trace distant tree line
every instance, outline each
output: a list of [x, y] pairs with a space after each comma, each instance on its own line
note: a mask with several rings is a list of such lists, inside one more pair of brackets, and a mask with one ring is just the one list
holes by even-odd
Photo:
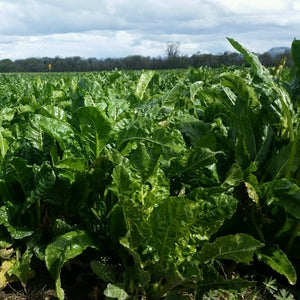
[[[239, 53], [225, 52], [221, 54], [203, 54], [199, 53], [189, 56], [180, 56], [176, 50], [171, 48], [165, 58], [160, 57], [154, 58], [137, 55], [133, 55], [122, 58], [108, 58], [104, 59], [90, 58], [85, 59], [78, 56], [62, 58], [57, 56], [53, 58], [48, 57], [38, 58], [17, 59], [13, 61], [9, 59], [0, 60], [0, 72], [77, 72], [98, 71], [118, 69], [130, 70], [151, 69], [171, 69], [206, 66], [214, 68], [221, 66], [242, 65], [246, 64], [245, 60]], [[288, 50], [284, 53], [273, 56], [267, 52], [258, 55], [261, 62], [267, 67], [277, 66], [283, 57], [287, 57], [286, 66], [292, 66], [292, 61], [290, 51]]]

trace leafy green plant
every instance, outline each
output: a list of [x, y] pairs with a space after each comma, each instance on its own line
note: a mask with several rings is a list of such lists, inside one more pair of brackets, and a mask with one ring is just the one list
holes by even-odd
[[[290, 286], [297, 284], [299, 233], [299, 163], [299, 106], [295, 95], [297, 90], [298, 42], [293, 41], [292, 48], [295, 65], [288, 82], [283, 82], [260, 64], [257, 57], [233, 39], [228, 40], [244, 56], [250, 68], [233, 68], [188, 70], [131, 72], [118, 71], [83, 74], [54, 74], [36, 77], [28, 74], [0, 78], [0, 84], [4, 91], [12, 91], [5, 97], [1, 93], [0, 140], [0, 234], [4, 251], [11, 251], [10, 256], [3, 259], [2, 286], [11, 280], [19, 280], [24, 286], [34, 274], [32, 260], [38, 259], [44, 262], [56, 285], [57, 297], [64, 299], [64, 287], [60, 277], [66, 263], [72, 264], [74, 258], [85, 260], [98, 278], [104, 297], [121, 299], [170, 299], [203, 298], [217, 290], [231, 298], [253, 290], [268, 269], [285, 286], [276, 292], [277, 297], [293, 297], [287, 292]], [[271, 280], [265, 287], [271, 294], [272, 284]], [[93, 254], [89, 258], [83, 256], [88, 250]]]

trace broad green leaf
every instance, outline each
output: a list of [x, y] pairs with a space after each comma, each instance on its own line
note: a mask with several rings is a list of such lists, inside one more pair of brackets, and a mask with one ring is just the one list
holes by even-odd
[[280, 274], [286, 277], [290, 284], [294, 285], [295, 284], [296, 284], [297, 279], [297, 275], [294, 267], [291, 262], [283, 251], [276, 245], [274, 246], [267, 246], [263, 248], [256, 251], [257, 256], [260, 261], [266, 264], [276, 271]]
[[231, 73], [224, 73], [226, 74], [222, 74], [221, 79], [223, 79], [222, 83], [224, 86], [228, 86], [230, 88], [236, 93], [245, 104], [246, 106], [251, 108], [254, 109], [260, 106], [260, 103], [255, 91], [255, 89], [242, 78], [241, 77]]
[[104, 147], [105, 147], [111, 136], [112, 126], [111, 122], [98, 107], [82, 107], [77, 110], [77, 114], [79, 118], [81, 133], [81, 138], [84, 143], [84, 146], [92, 161], [99, 157], [100, 154]]
[[244, 47], [232, 38], [227, 38], [231, 45], [244, 56], [247, 61], [255, 71], [258, 76], [265, 82], [268, 84], [273, 85], [273, 81], [270, 73], [267, 68], [264, 67], [260, 62], [257, 56]]
[[217, 232], [226, 219], [230, 219], [236, 210], [237, 204], [238, 201], [232, 196], [225, 193], [225, 191], [219, 188], [198, 188], [188, 195], [189, 199], [195, 201], [198, 205], [198, 216], [196, 221], [192, 229], [193, 235], [195, 240], [199, 242], [210, 239], [211, 235]]
[[151, 147], [146, 147], [145, 143], [138, 143], [138, 144], [135, 149], [132, 150], [130, 154], [130, 160], [133, 167], [137, 170], [141, 177], [142, 181], [142, 183], [145, 183], [150, 176], [155, 172], [158, 166], [158, 162], [160, 155], [159, 151], [155, 148]]
[[115, 192], [118, 197], [122, 199], [124, 197], [129, 197], [139, 188], [140, 184], [136, 178], [135, 173], [131, 170], [129, 161], [125, 158], [123, 158], [121, 162], [114, 168], [112, 175], [113, 181], [111, 186], [110, 189]]
[[272, 144], [274, 137], [274, 131], [272, 127], [271, 126], [267, 126], [262, 128], [263, 136], [262, 134], [261, 144], [257, 152], [257, 154], [255, 158], [255, 162], [256, 161], [258, 166], [261, 166], [268, 160], [269, 156], [270, 151], [271, 153], [272, 148]]
[[90, 262], [90, 266], [94, 273], [98, 276], [104, 281], [108, 283], [114, 283], [116, 282], [115, 273], [113, 269], [114, 268], [111, 268], [108, 262], [104, 259], [100, 260], [102, 261], [97, 260], [93, 260]]
[[46, 197], [46, 193], [52, 188], [56, 181], [56, 175], [52, 167], [46, 162], [41, 166], [36, 174], [35, 173], [34, 180], [34, 184], [35, 182], [34, 188], [31, 192], [30, 197], [30, 202], [34, 203], [35, 202], [40, 201]]
[[3, 121], [9, 121], [13, 120], [15, 113], [16, 112], [15, 108], [5, 107], [1, 109], [0, 114], [0, 123], [1, 125]]
[[185, 87], [184, 83], [182, 82], [178, 82], [173, 88], [164, 95], [161, 99], [162, 103], [162, 107], [169, 109], [174, 109], [174, 108], [178, 102], [179, 99], [182, 92]]
[[27, 165], [25, 160], [19, 157], [14, 157], [8, 164], [6, 171], [7, 180], [10, 181], [17, 181], [20, 185], [21, 188], [23, 192], [23, 196], [28, 196], [33, 185], [33, 173], [31, 167]]
[[66, 121], [67, 119], [67, 113], [61, 108], [57, 106], [49, 105], [44, 105], [43, 107], [42, 105], [39, 111], [40, 114], [45, 116], [48, 117], [57, 119], [61, 121]]
[[0, 128], [0, 150], [1, 158], [4, 158], [9, 148], [8, 142], [7, 141], [3, 135], [2, 132], [2, 128]]
[[0, 271], [0, 289], [2, 290], [9, 282], [13, 281], [13, 277], [8, 274], [8, 271], [13, 267], [15, 263], [15, 259], [11, 259], [9, 260], [5, 260], [1, 262]]
[[193, 103], [194, 103], [196, 95], [197, 95], [198, 91], [203, 89], [204, 82], [200, 81], [199, 81], [192, 83], [190, 86], [190, 98]]
[[159, 124], [159, 122], [155, 123], [150, 118], [146, 118], [143, 116], [137, 120], [133, 122], [124, 129], [119, 135], [119, 142], [117, 148], [122, 154], [127, 145], [133, 142], [137, 142], [141, 141], [150, 144], [157, 148], [161, 155], [165, 160], [170, 160], [174, 157], [179, 156], [185, 149], [185, 143], [183, 139], [182, 135], [178, 129], [166, 127]]
[[222, 187], [227, 187], [238, 186], [243, 180], [243, 172], [241, 168], [238, 164], [234, 163], [231, 167], [229, 171], [226, 176], [226, 178], [222, 184]]
[[262, 190], [264, 193], [264, 197], [266, 197], [266, 200], [269, 205], [271, 204], [276, 205], [282, 207], [292, 216], [300, 220], [300, 189], [297, 185], [286, 179], [279, 180], [274, 180], [263, 185], [262, 186]]
[[259, 197], [257, 193], [255, 188], [249, 183], [248, 182], [244, 182], [247, 194], [250, 199], [254, 202], [258, 204], [259, 200]]
[[69, 147], [74, 143], [75, 138], [73, 130], [69, 124], [63, 121], [53, 118], [47, 117], [40, 115], [36, 114], [33, 118], [32, 122], [38, 125], [45, 132], [55, 140], [57, 141], [62, 149], [62, 150], [66, 150]]
[[33, 278], [35, 275], [35, 273], [33, 269], [31, 269], [31, 259], [33, 255], [33, 253], [32, 249], [28, 248], [27, 248], [25, 252], [23, 253], [22, 257], [17, 260], [16, 261], [13, 267], [8, 271], [9, 275], [15, 275], [21, 282], [23, 286], [25, 286], [29, 279]]
[[143, 100], [145, 92], [151, 80], [155, 74], [155, 71], [151, 70], [149, 70], [142, 73], [138, 82], [135, 93], [137, 97], [138, 97], [142, 100]]
[[[198, 207], [197, 203], [193, 202], [188, 199], [179, 197], [169, 197], [158, 204], [153, 210], [150, 216], [149, 221], [152, 232], [152, 236], [149, 245], [155, 249], [160, 263], [165, 266], [172, 260], [178, 260], [183, 253], [186, 251], [188, 256], [188, 242], [190, 239], [190, 233], [191, 228], [197, 220], [198, 214]], [[191, 248], [190, 251], [194, 251]], [[176, 258], [176, 255], [180, 256]]]
[[57, 296], [60, 300], [64, 299], [64, 292], [61, 287], [61, 283], [60, 278], [61, 269], [66, 262], [71, 259], [81, 254], [87, 247], [91, 247], [96, 248], [95, 244], [88, 234], [84, 231], [71, 231], [67, 233], [57, 237], [46, 247], [45, 254], [45, 260], [47, 268], [53, 278], [55, 279]]
[[30, 229], [25, 226], [15, 226], [14, 224], [14, 220], [16, 216], [19, 212], [20, 207], [17, 205], [12, 205], [11, 203], [7, 203], [5, 206], [1, 206], [0, 209], [0, 224], [3, 224], [7, 229], [10, 235], [13, 239], [20, 240], [27, 237], [32, 235], [34, 231]]
[[246, 234], [238, 234], [234, 235], [229, 235], [218, 238], [213, 242], [204, 245], [199, 254], [201, 262], [206, 262], [211, 261], [217, 259], [227, 259], [248, 264], [253, 260], [253, 255], [256, 250], [264, 246], [264, 244], [259, 241], [255, 239], [251, 236]]
[[85, 163], [86, 163], [84, 158], [67, 157], [55, 163], [55, 167], [59, 169], [69, 169], [75, 171], [84, 171], [85, 167]]
[[129, 298], [129, 296], [125, 291], [124, 289], [116, 285], [115, 285], [108, 283], [108, 284], [105, 290], [104, 291], [104, 295], [110, 298], [121, 300], [125, 300]]
[[211, 132], [211, 125], [204, 122], [193, 117], [188, 117], [187, 115], [183, 115], [183, 116], [178, 118], [178, 121], [180, 125], [180, 130], [187, 144], [192, 146], [196, 148], [197, 147], [201, 146], [213, 150], [215, 149], [216, 142], [215, 137]]

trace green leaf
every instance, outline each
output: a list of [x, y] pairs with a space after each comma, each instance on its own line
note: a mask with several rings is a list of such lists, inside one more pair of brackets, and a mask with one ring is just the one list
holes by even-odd
[[243, 172], [241, 168], [238, 164], [234, 163], [231, 167], [229, 171], [226, 176], [226, 178], [222, 184], [222, 187], [227, 187], [238, 186], [243, 180]]
[[19, 206], [17, 205], [12, 205], [11, 203], [7, 203], [5, 206], [1, 206], [0, 209], [0, 224], [3, 224], [7, 229], [13, 239], [15, 239], [19, 240], [32, 235], [34, 231], [29, 229], [25, 226], [15, 226], [13, 221], [14, 221], [15, 216], [19, 213]]
[[237, 204], [238, 201], [231, 195], [227, 195], [223, 189], [219, 188], [198, 188], [188, 195], [189, 199], [197, 202], [199, 206], [198, 211], [198, 215], [197, 220], [192, 230], [196, 241], [198, 238], [198, 242], [210, 239], [211, 235], [217, 232], [226, 219], [230, 219], [236, 210]]
[[112, 174], [113, 182], [110, 188], [111, 190], [115, 192], [118, 197], [122, 199], [125, 195], [125, 197], [129, 197], [138, 189], [140, 184], [135, 177], [135, 173], [131, 170], [129, 161], [125, 158], [122, 158], [122, 160], [114, 169]]
[[141, 75], [137, 85], [135, 93], [137, 97], [138, 97], [142, 100], [143, 100], [145, 92], [151, 80], [155, 74], [155, 71], [151, 70], [144, 71]]
[[87, 247], [91, 247], [96, 248], [96, 245], [87, 233], [83, 231], [71, 231], [67, 233], [57, 237], [46, 247], [45, 254], [45, 260], [47, 268], [53, 278], [55, 279], [57, 296], [60, 300], [64, 299], [64, 293], [61, 287], [61, 283], [60, 278], [61, 269], [66, 262], [71, 259], [81, 254]]
[[40, 114], [45, 116], [48, 117], [57, 119], [62, 121], [66, 121], [67, 119], [67, 114], [65, 110], [57, 106], [49, 105], [45, 105], [41, 107], [39, 111]]
[[162, 102], [162, 105], [164, 108], [173, 109], [178, 102], [178, 98], [179, 99], [182, 92], [185, 87], [184, 83], [180, 81], [181, 82], [176, 83], [176, 85], [170, 90], [161, 98]]
[[4, 158], [9, 148], [8, 142], [7, 141], [3, 135], [2, 132], [2, 128], [0, 128], [0, 153], [2, 158]]
[[47, 117], [40, 115], [37, 114], [33, 116], [32, 122], [40, 127], [45, 132], [55, 140], [57, 141], [62, 149], [65, 150], [69, 147], [74, 143], [75, 138], [73, 130], [69, 124], [63, 121], [53, 118]]
[[264, 67], [260, 62], [257, 56], [244, 47], [232, 38], [227, 38], [228, 40], [234, 48], [242, 54], [254, 70], [255, 72], [262, 80], [268, 84], [273, 85], [273, 80], [271, 75], [267, 68]]
[[260, 261], [266, 264], [276, 271], [280, 274], [286, 277], [290, 284], [294, 285], [295, 284], [296, 284], [297, 279], [297, 275], [294, 267], [284, 252], [276, 245], [274, 246], [267, 246], [263, 248], [256, 251], [257, 256]]
[[[177, 197], [170, 197], [165, 199], [156, 206], [151, 214], [149, 221], [151, 227], [152, 233], [151, 241], [149, 241], [149, 245], [155, 249], [157, 253], [159, 261], [162, 265], [167, 265], [170, 261], [175, 260], [177, 261], [176, 255], [181, 256], [183, 251], [187, 251], [188, 255], [188, 242], [190, 238], [189, 232], [196, 221], [198, 216], [198, 204], [185, 198]], [[191, 248], [190, 251], [194, 251]]]
[[[54, 185], [56, 181], [56, 175], [53, 169], [48, 162], [45, 162], [38, 170], [34, 177], [34, 187], [31, 192], [30, 195], [29, 202], [27, 203], [37, 203], [46, 198], [47, 197], [47, 193]], [[38, 222], [40, 221], [39, 219]]]
[[114, 270], [113, 270], [105, 259], [103, 259], [100, 261], [93, 260], [90, 262], [90, 266], [94, 273], [98, 276], [104, 281], [108, 283], [115, 283], [116, 281], [115, 274]]
[[99, 157], [100, 154], [104, 147], [105, 147], [111, 136], [112, 125], [111, 122], [99, 108], [95, 107], [80, 107], [77, 111], [80, 123], [81, 135], [81, 139], [85, 142], [84, 146], [92, 161]]
[[156, 148], [146, 147], [145, 143], [139, 143], [136, 147], [136, 149], [133, 149], [130, 154], [130, 160], [132, 165], [139, 173], [141, 177], [142, 181], [142, 183], [145, 183], [150, 176], [155, 172], [158, 166], [158, 162], [160, 155], [159, 150], [158, 152]]
[[13, 275], [17, 276], [23, 285], [25, 286], [29, 279], [33, 278], [35, 274], [34, 270], [31, 269], [31, 259], [33, 255], [33, 253], [32, 249], [28, 248], [27, 248], [20, 259], [16, 261], [14, 265], [9, 271], [9, 275]]
[[23, 159], [19, 157], [15, 157], [8, 163], [6, 171], [7, 180], [10, 181], [16, 181], [19, 183], [25, 197], [28, 196], [33, 184], [33, 173], [31, 167], [27, 165], [26, 161]]
[[104, 295], [110, 298], [115, 298], [119, 300], [125, 300], [129, 298], [129, 296], [125, 291], [125, 290], [116, 285], [115, 285], [108, 283], [108, 284], [105, 290], [104, 291]]
[[255, 91], [254, 87], [250, 85], [241, 77], [237, 75], [230, 73], [225, 73], [220, 77], [224, 80], [222, 82], [223, 86], [227, 86], [231, 88], [233, 91], [237, 93], [240, 98], [244, 103], [247, 107], [254, 109], [261, 105]]
[[259, 241], [255, 239], [251, 236], [246, 234], [237, 234], [235, 235], [229, 235], [218, 238], [213, 242], [208, 244], [204, 245], [199, 254], [200, 258], [202, 262], [206, 262], [211, 261], [217, 259], [228, 259], [247, 264], [253, 260], [253, 255], [256, 250], [264, 246], [264, 244]]
[[262, 189], [269, 205], [274, 204], [284, 208], [290, 215], [300, 220], [300, 189], [297, 185], [286, 179], [279, 180], [274, 180], [270, 182], [266, 183], [262, 185]]

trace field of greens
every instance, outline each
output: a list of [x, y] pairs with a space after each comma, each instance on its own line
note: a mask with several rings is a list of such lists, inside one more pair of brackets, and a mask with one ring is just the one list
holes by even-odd
[[295, 67], [289, 70], [283, 68], [283, 62], [277, 69], [269, 70], [263, 67], [256, 56], [230, 38], [231, 45], [245, 57], [250, 67], [209, 69], [205, 68], [168, 71], [120, 71], [74, 74], [0, 74], [0, 290], [17, 281], [24, 285], [33, 278], [39, 277], [42, 265], [52, 277], [58, 299], [69, 298], [64, 289], [63, 273], [68, 271], [94, 275], [97, 291], [92, 299], [296, 299], [300, 286], [297, 281], [300, 271], [300, 123], [299, 115], [300, 93], [300, 41], [294, 40], [292, 50]]

